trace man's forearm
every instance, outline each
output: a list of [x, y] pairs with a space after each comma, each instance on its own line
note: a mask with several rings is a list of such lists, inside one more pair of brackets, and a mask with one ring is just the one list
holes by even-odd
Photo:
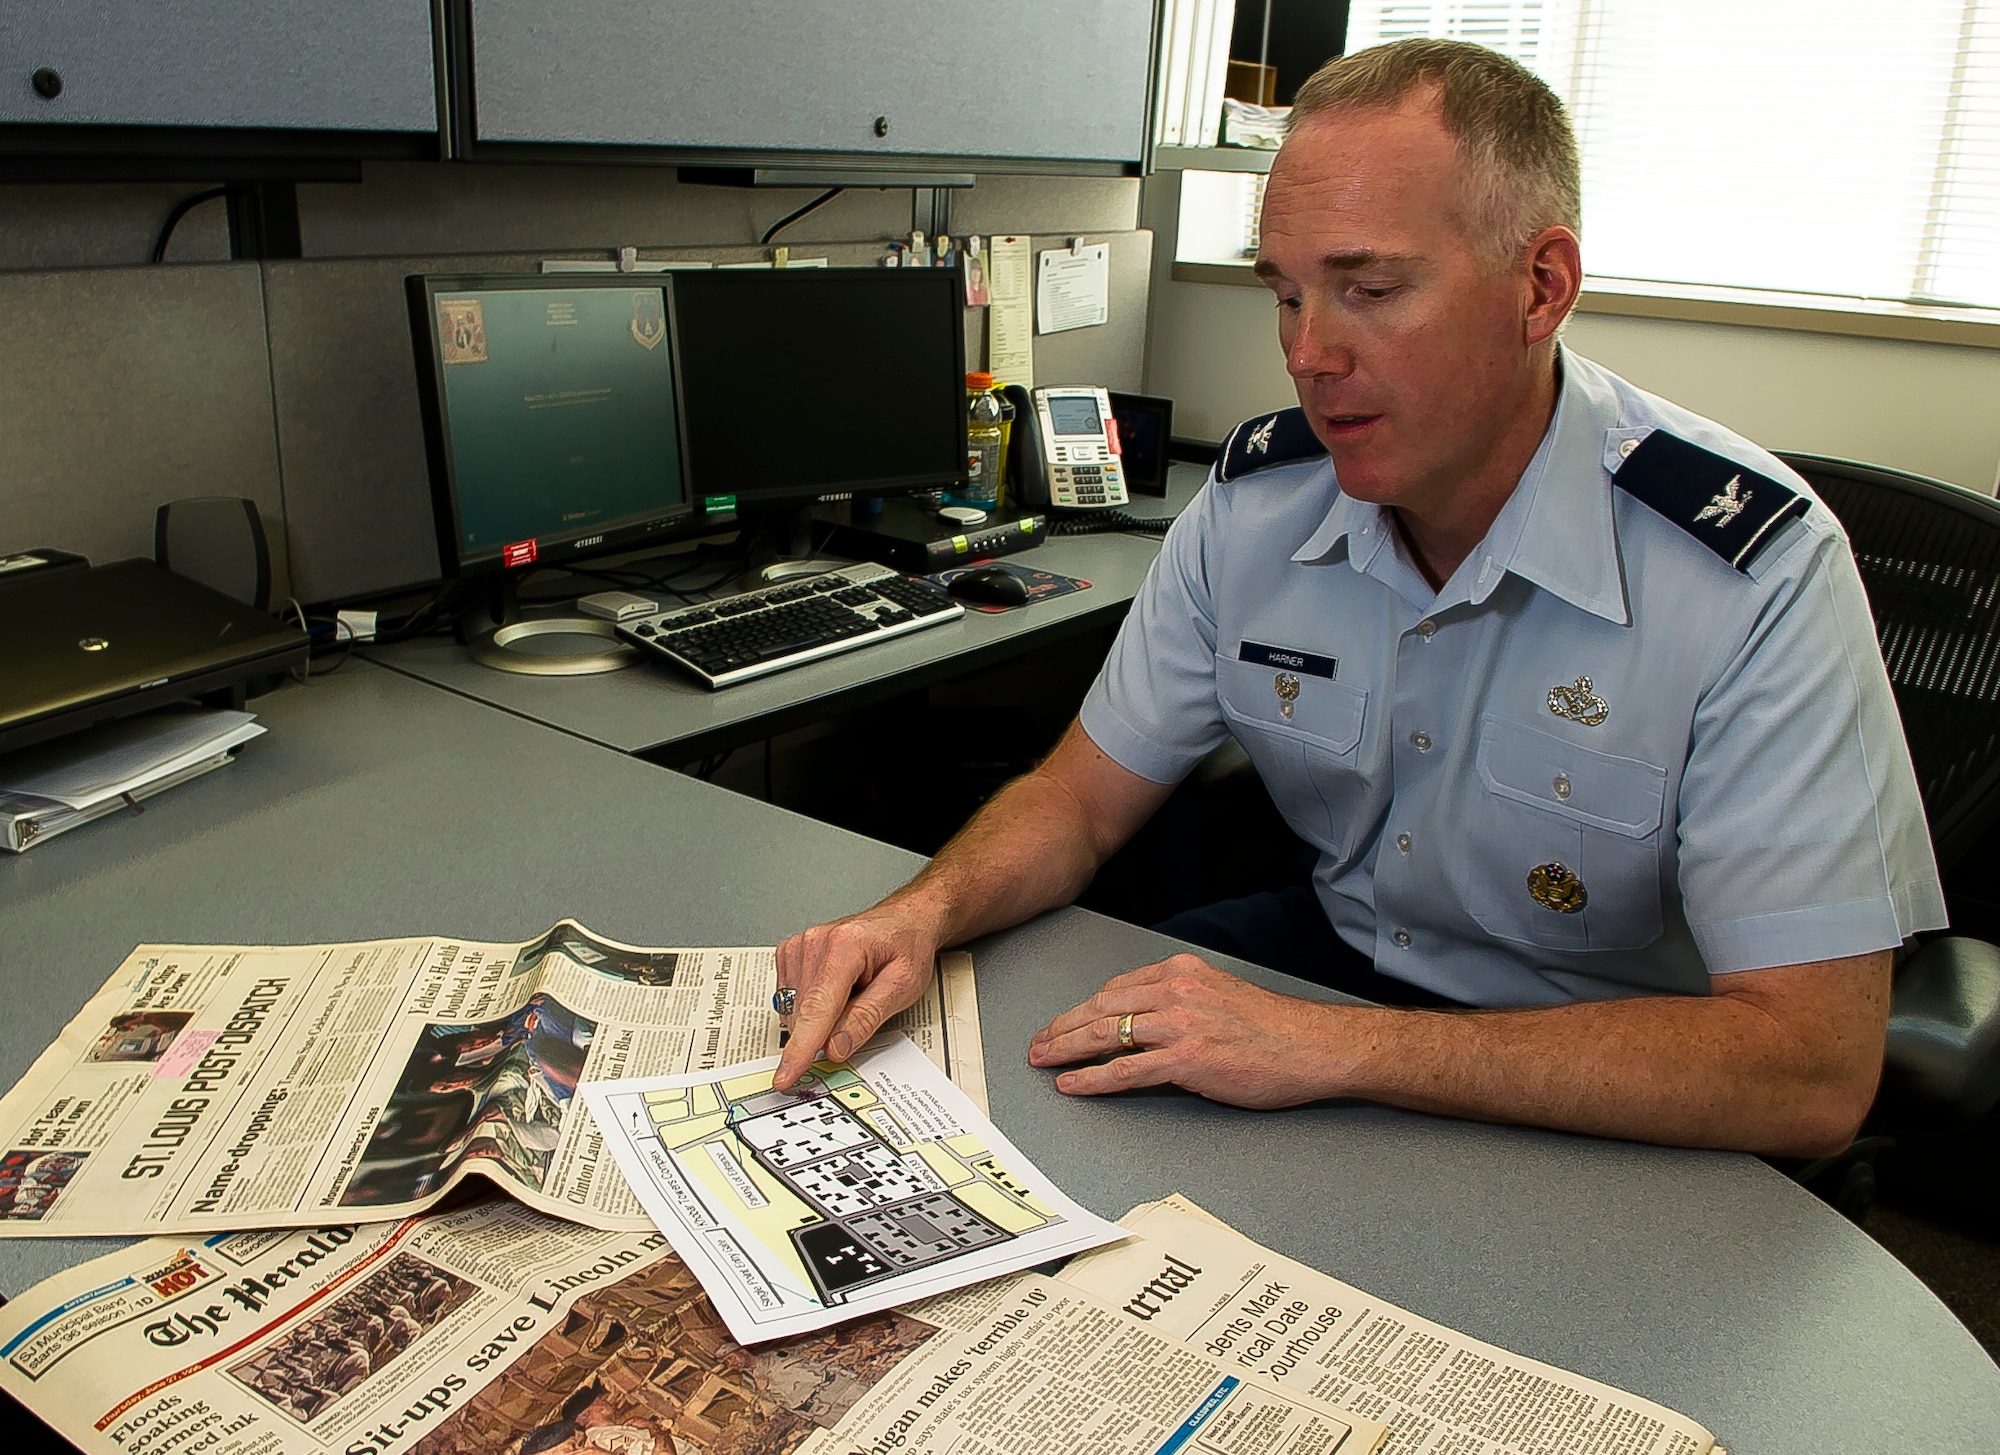
[[884, 905], [919, 916], [934, 929], [938, 945], [952, 945], [1023, 921], [1043, 911], [1071, 902], [1090, 882], [1099, 867], [1163, 802], [1174, 786], [1139, 778], [1102, 752], [1076, 721], [1042, 763], [1001, 790], [910, 883], [889, 896]]
[[1867, 1011], [1849, 1031], [1803, 1036], [1771, 1015], [1753, 996], [1661, 997], [1586, 1003], [1542, 1010], [1444, 1013], [1319, 1006], [1309, 1053], [1326, 1094], [1356, 1096], [1429, 1112], [1679, 1145], [1734, 1148], [1780, 1155], [1825, 1156], [1845, 1146], [1868, 1109], [1879, 1070], [1887, 1000], [1887, 956], [1796, 968], [1799, 972], [1851, 979]]
[[907, 884], [884, 902], [921, 914], [935, 927], [939, 945], [952, 945], [1023, 921], [1043, 911], [1071, 902], [1089, 883], [1100, 864], [1102, 850], [1067, 786], [1039, 768], [1008, 784]]

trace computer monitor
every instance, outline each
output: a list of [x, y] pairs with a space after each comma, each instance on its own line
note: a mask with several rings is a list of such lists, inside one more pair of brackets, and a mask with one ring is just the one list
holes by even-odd
[[407, 278], [441, 563], [448, 577], [478, 576], [637, 546], [668, 535], [692, 516], [684, 448], [672, 280], [624, 275], [494, 276], [430, 275]]
[[750, 514], [806, 505], [828, 494], [874, 495], [957, 487], [967, 464], [963, 276], [958, 268], [898, 269], [848, 267], [700, 271], [676, 275], [675, 286], [690, 486], [697, 498], [733, 497], [739, 511]]

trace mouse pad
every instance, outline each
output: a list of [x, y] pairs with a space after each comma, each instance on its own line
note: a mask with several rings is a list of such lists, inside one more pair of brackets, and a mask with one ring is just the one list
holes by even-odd
[[[955, 567], [934, 574], [928, 579], [948, 589], [952, 580], [970, 570], [999, 568], [1024, 581], [1028, 589], [1028, 605], [1046, 599], [1089, 588], [1090, 582], [1048, 571], [1001, 561], [982, 561], [962, 567]], [[1017, 608], [995, 604], [967, 602], [962, 603], [967, 610], [994, 613]]]

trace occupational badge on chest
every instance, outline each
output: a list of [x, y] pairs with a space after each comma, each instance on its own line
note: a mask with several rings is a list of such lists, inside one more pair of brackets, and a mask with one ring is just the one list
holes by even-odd
[[1588, 676], [1578, 676], [1572, 685], [1558, 685], [1550, 689], [1547, 698], [1547, 706], [1551, 713], [1589, 727], [1596, 727], [1608, 718], [1609, 706], [1605, 699], [1592, 691], [1592, 679]]
[[1553, 861], [1533, 867], [1526, 878], [1530, 895], [1540, 904], [1559, 913], [1572, 914], [1581, 912], [1586, 906], [1588, 897], [1585, 885], [1563, 863]]
[[1289, 720], [1294, 716], [1295, 704], [1301, 689], [1300, 678], [1292, 673], [1280, 672], [1274, 677], [1274, 687], [1279, 703], [1280, 712], [1284, 719]]

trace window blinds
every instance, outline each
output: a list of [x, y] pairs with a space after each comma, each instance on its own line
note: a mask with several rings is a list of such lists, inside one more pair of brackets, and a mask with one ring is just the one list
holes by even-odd
[[1960, 306], [2000, 307], [2000, 0], [1697, 0], [1353, 0], [1347, 50], [1419, 34], [1474, 40], [1515, 57], [1543, 77], [1569, 106], [1583, 157], [1584, 261], [1593, 277], [1771, 290]]

